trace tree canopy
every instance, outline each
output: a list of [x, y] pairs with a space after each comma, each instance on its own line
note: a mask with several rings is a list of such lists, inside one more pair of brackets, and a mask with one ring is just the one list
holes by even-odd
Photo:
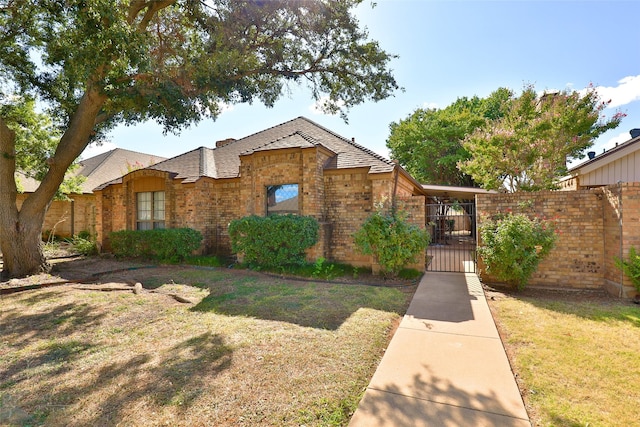
[[[61, 134], [48, 115], [36, 111], [35, 102], [31, 99], [26, 99], [14, 96], [8, 99], [0, 99], [0, 117], [4, 118], [6, 124], [15, 134], [16, 167], [17, 171], [16, 184], [19, 192], [23, 192], [21, 178], [32, 178], [38, 181], [42, 180], [48, 169], [47, 161], [54, 153]], [[68, 194], [81, 191], [80, 185], [84, 182], [85, 177], [73, 173], [77, 168], [77, 163], [73, 163], [68, 169], [66, 177], [55, 195], [55, 199], [66, 199]]]
[[[389, 97], [398, 87], [388, 64], [394, 58], [368, 37], [351, 12], [360, 0], [0, 0], [0, 90], [6, 99], [12, 96], [35, 100], [44, 107], [61, 136], [48, 155], [39, 188], [26, 199], [18, 211], [15, 201], [16, 187], [14, 173], [22, 160], [11, 134], [1, 125], [0, 155], [0, 246], [5, 256], [4, 269], [14, 276], [34, 271], [33, 261], [19, 261], [25, 256], [9, 256], [24, 239], [36, 239], [47, 207], [63, 180], [67, 170], [87, 145], [119, 123], [131, 124], [151, 119], [161, 123], [167, 131], [175, 131], [206, 118], [216, 118], [224, 104], [261, 102], [270, 107], [292, 85], [306, 85], [315, 100], [325, 99], [324, 110], [345, 115], [350, 107], [368, 100], [376, 101]], [[43, 270], [47, 266], [40, 255], [37, 262]], [[28, 250], [35, 250], [33, 241]], [[17, 230], [15, 236], [7, 230]]]
[[468, 174], [484, 188], [509, 191], [534, 191], [557, 188], [558, 179], [567, 173], [566, 160], [582, 158], [587, 149], [592, 146], [595, 139], [603, 133], [618, 126], [625, 114], [617, 113], [608, 119], [601, 113], [608, 103], [601, 101], [595, 89], [591, 86], [583, 93], [572, 91], [555, 92], [538, 96], [533, 86], [524, 88], [519, 96], [512, 95], [506, 102], [503, 116], [476, 130], [465, 138], [463, 146], [470, 154], [470, 158], [459, 163], [460, 170]]
[[484, 100], [476, 96], [470, 98], [462, 97], [443, 109], [418, 109], [405, 119], [390, 124], [390, 135], [387, 141], [387, 146], [390, 150], [392, 158], [396, 159], [419, 181], [431, 184], [468, 186], [475, 186], [472, 177], [459, 170], [457, 163], [468, 160], [470, 155], [461, 142], [477, 128], [483, 127], [488, 121], [501, 117], [504, 102], [511, 97], [511, 91], [501, 87]]

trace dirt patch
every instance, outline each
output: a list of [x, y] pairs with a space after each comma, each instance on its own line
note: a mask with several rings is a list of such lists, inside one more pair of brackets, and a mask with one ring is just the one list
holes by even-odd
[[610, 294], [604, 290], [598, 289], [591, 290], [579, 289], [546, 288], [536, 287], [528, 287], [521, 291], [506, 287], [483, 284], [488, 301], [509, 297], [523, 299], [532, 298], [550, 301], [577, 302], [592, 302], [602, 304], [619, 304], [629, 302], [629, 300], [622, 300]]

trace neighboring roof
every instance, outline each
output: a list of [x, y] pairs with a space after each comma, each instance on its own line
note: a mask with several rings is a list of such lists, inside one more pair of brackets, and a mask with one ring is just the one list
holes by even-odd
[[446, 197], [454, 199], [468, 199], [473, 198], [477, 194], [495, 194], [497, 191], [471, 187], [446, 186], [444, 185], [422, 185], [422, 187], [426, 192], [430, 196]]
[[86, 176], [87, 178], [81, 187], [84, 193], [91, 193], [94, 188], [103, 183], [114, 179], [130, 172], [131, 170], [145, 168], [165, 159], [164, 157], [137, 152], [119, 148], [115, 149], [79, 162], [80, 166], [77, 174]]
[[20, 190], [28, 193], [33, 192], [37, 189], [39, 185], [39, 181], [33, 178], [29, 177], [18, 171], [16, 174], [16, 178], [18, 186]]
[[[175, 173], [177, 179], [183, 179], [184, 183], [197, 181], [200, 177], [221, 178], [234, 178], [240, 175], [240, 156], [262, 151], [289, 148], [308, 148], [322, 146], [335, 154], [325, 167], [332, 169], [340, 169], [360, 167], [370, 167], [370, 173], [383, 173], [393, 171], [395, 166], [393, 162], [354, 142], [338, 135], [314, 122], [303, 117], [299, 117], [292, 120], [215, 148], [201, 147], [170, 159], [155, 164], [148, 169]], [[111, 184], [122, 182], [121, 177], [107, 181], [102, 181], [96, 190], [100, 190]]]
[[609, 163], [613, 162], [630, 153], [640, 149], [640, 136], [626, 141], [605, 152], [569, 169], [569, 174], [574, 175], [578, 172], [584, 174]]
[[[117, 148], [79, 162], [79, 168], [75, 171], [75, 175], [82, 175], [87, 178], [81, 186], [82, 193], [91, 193], [94, 188], [101, 184], [115, 179], [127, 173], [131, 170], [136, 169], [144, 168], [166, 159], [163, 157], [158, 156]], [[18, 173], [18, 178], [22, 187], [25, 192], [34, 192], [39, 185], [39, 181], [32, 178], [28, 178], [24, 174]]]

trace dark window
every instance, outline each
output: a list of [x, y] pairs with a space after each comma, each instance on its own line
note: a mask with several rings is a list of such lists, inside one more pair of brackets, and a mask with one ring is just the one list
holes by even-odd
[[136, 223], [136, 230], [147, 230], [161, 228], [165, 228], [165, 191], [157, 191], [155, 192], [144, 192], [136, 193], [137, 212]]
[[298, 214], [298, 184], [285, 184], [283, 185], [275, 185], [267, 186], [267, 215], [276, 214]]

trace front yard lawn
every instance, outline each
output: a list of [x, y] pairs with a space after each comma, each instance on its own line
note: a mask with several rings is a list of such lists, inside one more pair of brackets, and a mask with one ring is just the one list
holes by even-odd
[[[174, 267], [160, 267], [102, 276], [99, 285], [72, 284], [0, 296], [0, 425], [92, 426], [97, 425], [155, 426], [164, 425], [214, 426], [346, 426], [412, 294], [405, 289], [296, 281], [267, 277], [252, 272]], [[146, 287], [139, 295], [125, 289], [139, 280]], [[179, 303], [171, 294], [194, 303]]]
[[527, 290], [513, 295], [489, 292], [489, 302], [492, 309], [534, 426], [639, 426], [640, 396], [640, 306], [625, 301], [585, 292], [560, 292]]

